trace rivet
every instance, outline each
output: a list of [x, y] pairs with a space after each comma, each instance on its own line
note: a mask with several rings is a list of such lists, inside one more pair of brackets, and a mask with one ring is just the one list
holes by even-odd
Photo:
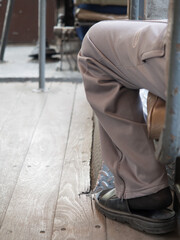
[[95, 228], [100, 228], [102, 226], [98, 225], [95, 225]]
[[66, 231], [66, 228], [61, 228], [61, 231]]

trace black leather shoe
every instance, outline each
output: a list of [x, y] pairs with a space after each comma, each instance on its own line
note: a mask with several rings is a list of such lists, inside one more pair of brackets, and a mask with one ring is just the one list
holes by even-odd
[[127, 223], [133, 228], [140, 231], [152, 234], [162, 234], [170, 232], [176, 229], [176, 221], [175, 212], [169, 209], [153, 210], [133, 210], [129, 208], [128, 200], [122, 200], [117, 197], [115, 192], [115, 188], [112, 189], [104, 190], [100, 192], [95, 195], [95, 203], [96, 207], [102, 214], [111, 219], [123, 223]]

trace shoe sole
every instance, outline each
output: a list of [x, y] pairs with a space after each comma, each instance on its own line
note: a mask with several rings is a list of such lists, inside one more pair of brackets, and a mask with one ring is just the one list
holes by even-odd
[[174, 215], [172, 218], [164, 220], [151, 219], [138, 215], [124, 212], [120, 211], [113, 210], [105, 207], [99, 203], [98, 199], [95, 196], [95, 205], [97, 209], [100, 212], [106, 217], [119, 222], [129, 224], [130, 226], [131, 227], [139, 231], [144, 232], [150, 234], [163, 234], [174, 231], [176, 227], [176, 218]]

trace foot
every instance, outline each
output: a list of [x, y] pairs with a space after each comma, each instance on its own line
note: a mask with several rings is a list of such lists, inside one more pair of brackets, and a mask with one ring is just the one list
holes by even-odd
[[161, 190], [156, 193], [146, 196], [130, 199], [128, 199], [128, 202], [130, 209], [137, 210], [160, 210], [166, 208], [171, 205], [172, 201], [172, 195], [169, 187], [168, 187]]
[[[112, 189], [104, 190], [95, 195], [95, 203], [98, 210], [107, 217], [122, 223], [127, 223], [133, 228], [147, 233], [156, 234], [162, 234], [170, 232], [174, 230], [176, 226], [175, 212], [169, 209], [166, 209], [164, 206], [159, 208], [155, 207], [155, 209], [151, 209], [152, 207], [152, 203], [150, 209], [147, 208], [135, 209], [129, 206], [129, 200], [122, 200], [117, 197], [115, 193], [115, 188]], [[147, 195], [145, 199], [147, 201], [148, 197]], [[151, 202], [152, 201], [152, 197], [150, 194]], [[139, 198], [141, 202], [143, 198]], [[155, 197], [156, 201], [157, 201], [157, 196]], [[166, 204], [168, 206], [168, 200]], [[148, 206], [145, 203], [144, 206]], [[164, 191], [163, 194], [164, 196]]]

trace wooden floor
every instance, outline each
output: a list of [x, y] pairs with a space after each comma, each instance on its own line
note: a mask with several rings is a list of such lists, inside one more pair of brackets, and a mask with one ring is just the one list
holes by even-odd
[[177, 235], [155, 236], [150, 236], [136, 231], [123, 224], [116, 223], [105, 218], [95, 210], [93, 198], [89, 193], [90, 189], [90, 164], [92, 141], [93, 122], [92, 117], [92, 111], [86, 101], [82, 84], [78, 83], [48, 83], [47, 86], [51, 90], [46, 93], [36, 93], [31, 90], [37, 87], [37, 83], [25, 82], [27, 83], [0, 83], [0, 200], [0, 240], [106, 240], [175, 239], [179, 239]]

